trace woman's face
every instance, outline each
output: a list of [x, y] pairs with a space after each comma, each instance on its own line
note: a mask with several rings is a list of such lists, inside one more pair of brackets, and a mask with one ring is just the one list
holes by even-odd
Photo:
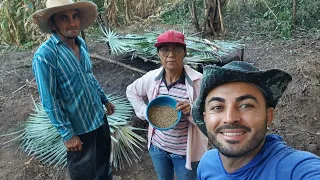
[[161, 60], [161, 62], [165, 69], [171, 71], [180, 71], [182, 68], [183, 70], [183, 64], [184, 66], [183, 60], [186, 54], [184, 47], [175, 44], [169, 43], [167, 44], [166, 44], [160, 48], [158, 54]]

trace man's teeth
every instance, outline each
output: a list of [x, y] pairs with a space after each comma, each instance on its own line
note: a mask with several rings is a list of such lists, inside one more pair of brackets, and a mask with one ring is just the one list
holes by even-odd
[[226, 136], [238, 136], [244, 134], [244, 132], [223, 132], [222, 134]]

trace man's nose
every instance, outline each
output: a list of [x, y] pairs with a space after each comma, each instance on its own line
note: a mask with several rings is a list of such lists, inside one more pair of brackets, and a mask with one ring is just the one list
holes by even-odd
[[227, 124], [231, 124], [237, 122], [239, 122], [241, 120], [240, 115], [239, 109], [234, 107], [229, 107], [226, 112], [226, 117], [224, 119], [224, 123]]
[[75, 25], [77, 21], [78, 20], [76, 20], [72, 18], [69, 20], [69, 24], [71, 25]]
[[168, 57], [174, 57], [175, 55], [175, 51], [176, 53], [175, 49], [170, 49], [169, 52]]

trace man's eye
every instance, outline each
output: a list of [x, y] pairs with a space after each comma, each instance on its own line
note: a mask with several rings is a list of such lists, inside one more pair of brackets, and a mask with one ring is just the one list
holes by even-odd
[[68, 18], [64, 16], [60, 18], [62, 19], [60, 20], [66, 21], [67, 19]]
[[78, 15], [74, 15], [74, 19], [80, 19], [80, 16]]
[[254, 106], [250, 104], [242, 104], [241, 103], [240, 108], [245, 109], [252, 108]]
[[209, 109], [215, 111], [219, 111], [223, 110], [223, 107], [221, 106], [213, 106]]
[[161, 48], [160, 51], [164, 52], [168, 52], [170, 50], [167, 48]]
[[180, 53], [184, 50], [183, 48], [179, 47], [178, 46], [175, 50], [175, 52]]

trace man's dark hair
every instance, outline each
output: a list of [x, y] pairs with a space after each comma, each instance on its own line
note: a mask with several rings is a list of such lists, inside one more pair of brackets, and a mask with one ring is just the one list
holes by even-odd
[[[56, 14], [54, 14], [50, 17], [49, 21], [55, 26], [54, 15]], [[52, 30], [52, 32], [56, 33], [56, 30]]]

